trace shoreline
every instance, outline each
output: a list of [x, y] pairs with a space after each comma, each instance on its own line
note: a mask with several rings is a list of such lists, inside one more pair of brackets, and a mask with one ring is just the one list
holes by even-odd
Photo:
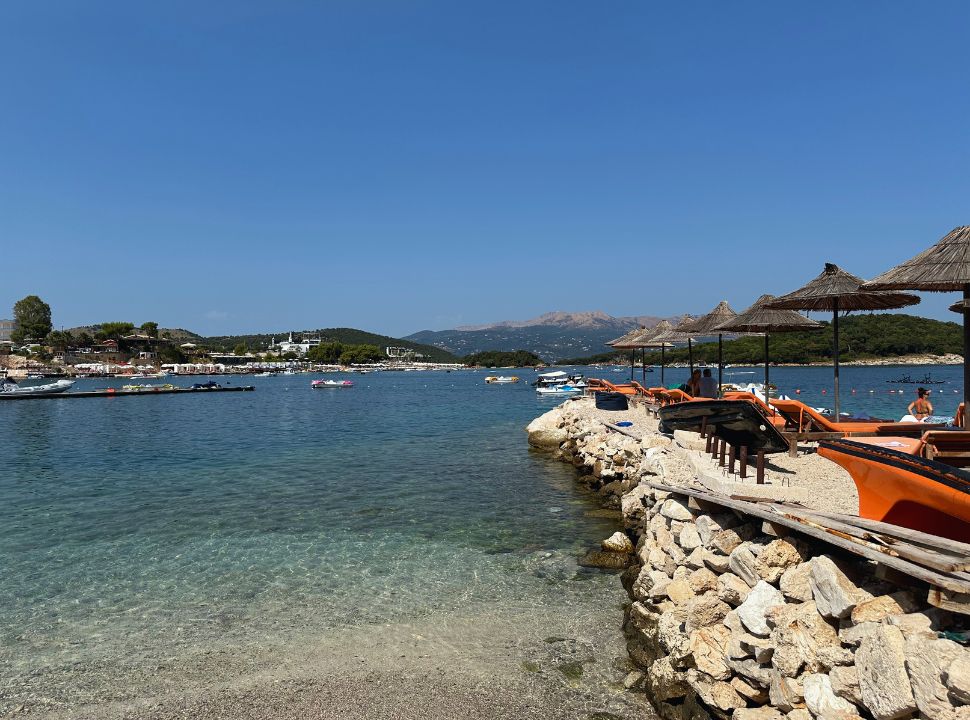
[[[629, 656], [638, 669], [624, 684], [647, 696], [663, 720], [819, 720], [903, 717], [914, 714], [934, 720], [964, 720], [970, 713], [954, 683], [963, 682], [960, 667], [970, 667], [970, 649], [940, 636], [942, 630], [970, 632], [970, 617], [931, 606], [924, 586], [910, 578], [879, 579], [871, 562], [813, 537], [677, 492], [678, 488], [754, 500], [793, 502], [807, 509], [855, 515], [859, 501], [854, 484], [842, 468], [809, 451], [795, 457], [769, 455], [764, 486], [740, 481], [711, 459], [697, 433], [676, 431], [672, 437], [660, 434], [643, 404], [624, 411], [598, 411], [589, 397], [566, 402], [537, 418], [527, 428], [530, 444], [577, 468], [577, 480], [600, 493], [607, 505], [621, 508], [625, 530], [603, 541], [601, 550], [589, 553], [586, 562], [623, 572], [619, 578], [628, 595], [624, 628]], [[633, 424], [616, 433], [614, 422], [627, 419]]]

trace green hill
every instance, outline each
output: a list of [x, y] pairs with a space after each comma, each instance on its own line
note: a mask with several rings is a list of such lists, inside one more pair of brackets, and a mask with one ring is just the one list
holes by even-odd
[[[872, 314], [868, 315], [852, 315], [840, 318], [840, 359], [844, 361], [895, 357], [914, 354], [944, 355], [948, 353], [963, 354], [962, 326], [954, 322], [945, 322], [904, 314]], [[779, 363], [831, 362], [832, 358], [832, 328], [829, 320], [820, 331], [770, 334], [770, 360]], [[723, 362], [733, 364], [758, 364], [764, 361], [763, 336], [739, 338], [724, 342]], [[615, 359], [619, 362], [629, 362], [629, 351], [559, 361], [564, 364], [600, 363]], [[717, 361], [717, 342], [694, 344], [694, 360], [712, 363]], [[689, 356], [686, 346], [666, 350], [666, 362], [686, 362]], [[659, 364], [661, 356], [659, 351], [646, 353], [647, 364]]]
[[[457, 357], [445, 350], [431, 346], [351, 328], [325, 328], [327, 329], [310, 330], [294, 333], [294, 337], [306, 336], [311, 337], [318, 337], [324, 342], [337, 342], [347, 345], [374, 345], [383, 349], [388, 346], [408, 348], [423, 356], [423, 360], [433, 362], [450, 363], [457, 362]], [[267, 350], [274, 337], [277, 342], [287, 339], [289, 331], [284, 332], [241, 335], [211, 336], [202, 339], [202, 344], [213, 350], [231, 352], [238, 344], [244, 344], [248, 349], [258, 351]]]

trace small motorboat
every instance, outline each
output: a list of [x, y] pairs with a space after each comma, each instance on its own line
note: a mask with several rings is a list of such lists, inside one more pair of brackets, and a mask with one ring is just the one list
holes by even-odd
[[921, 439], [899, 436], [825, 440], [819, 443], [818, 454], [842, 466], [850, 475], [859, 491], [859, 517], [885, 522], [963, 542], [970, 542], [970, 471], [939, 461], [951, 458], [960, 465], [966, 462], [967, 449], [970, 445], [970, 433], [944, 430], [926, 432]]
[[22, 386], [13, 381], [8, 378], [0, 378], [0, 393], [8, 394], [27, 395], [58, 394], [68, 390], [74, 385], [74, 381], [61, 379], [51, 383], [46, 383], [38, 385]]
[[537, 387], [550, 387], [560, 385], [568, 385], [575, 388], [585, 388], [587, 384], [583, 375], [578, 373], [569, 374], [563, 371], [554, 371], [547, 373], [539, 374], [535, 383], [532, 383]]
[[750, 451], [762, 451], [767, 454], [789, 451], [789, 442], [753, 402], [746, 400], [697, 400], [667, 405], [659, 409], [660, 432], [671, 433], [677, 430], [698, 430], [705, 425], [730, 444], [737, 447], [745, 447]]
[[559, 385], [541, 386], [536, 388], [537, 394], [541, 396], [572, 396], [583, 393], [586, 388], [563, 384]]
[[349, 380], [331, 380], [329, 379], [325, 380], [321, 379], [319, 380], [315, 380], [311, 382], [311, 387], [316, 389], [333, 388], [346, 388], [353, 387], [354, 383]]
[[519, 377], [515, 376], [489, 376], [484, 379], [487, 384], [510, 384], [519, 382]]

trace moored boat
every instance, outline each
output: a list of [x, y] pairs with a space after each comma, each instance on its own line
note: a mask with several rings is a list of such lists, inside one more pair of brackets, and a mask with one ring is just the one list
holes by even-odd
[[541, 396], [572, 396], [584, 393], [585, 388], [565, 384], [560, 385], [542, 386], [536, 388], [537, 394]]
[[518, 376], [489, 376], [484, 379], [487, 384], [508, 384], [520, 382]]
[[969, 442], [968, 433], [952, 431], [928, 432], [921, 439], [902, 437], [882, 437], [827, 440], [819, 443], [818, 454], [842, 466], [853, 479], [859, 493], [859, 517], [881, 521], [964, 542], [970, 542], [970, 471], [938, 461], [949, 457], [960, 458], [967, 452], [961, 448], [952, 452], [937, 452], [935, 448], [948, 444]]
[[26, 395], [55, 394], [62, 393], [70, 389], [74, 385], [74, 381], [70, 380], [58, 380], [52, 383], [47, 383], [39, 385], [23, 386], [16, 383], [8, 378], [0, 378], [0, 393]]

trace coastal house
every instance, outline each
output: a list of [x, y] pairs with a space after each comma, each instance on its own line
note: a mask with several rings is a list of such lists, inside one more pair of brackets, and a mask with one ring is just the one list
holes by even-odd
[[317, 346], [322, 342], [319, 337], [309, 338], [305, 336], [298, 342], [293, 340], [293, 333], [290, 332], [287, 340], [279, 343], [273, 338], [269, 347], [269, 351], [281, 354], [291, 352], [301, 355], [306, 355], [310, 348]]
[[17, 323], [13, 320], [0, 319], [0, 343], [12, 343], [12, 334], [17, 328]]

